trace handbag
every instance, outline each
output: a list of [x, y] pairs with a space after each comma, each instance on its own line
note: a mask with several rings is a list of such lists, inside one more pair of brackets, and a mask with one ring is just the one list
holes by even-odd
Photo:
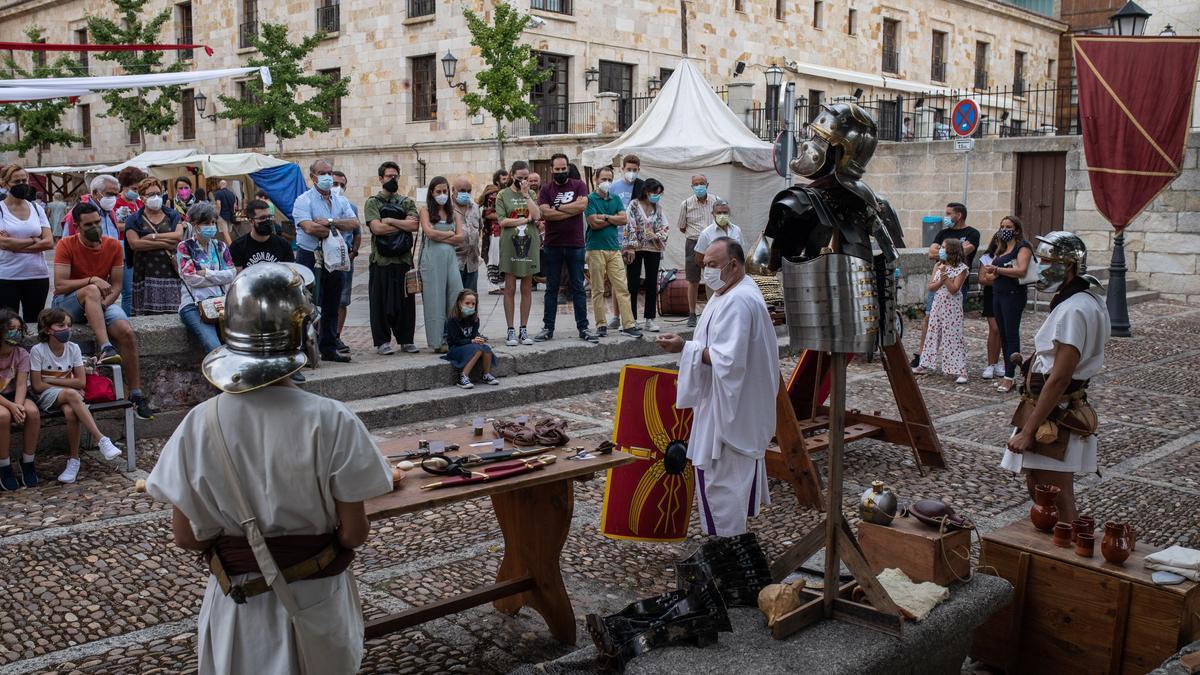
[[199, 316], [204, 323], [212, 325], [219, 325], [224, 315], [224, 296], [208, 298], [200, 301], [197, 305]]
[[84, 402], [89, 404], [98, 403], [112, 402], [116, 400], [116, 395], [114, 382], [108, 377], [95, 373], [86, 373], [83, 394]]
[[[324, 675], [328, 673], [352, 673], [357, 671], [361, 663], [363, 648], [362, 640], [345, 640], [345, 634], [329, 629], [329, 617], [338, 612], [338, 605], [344, 600], [339, 592], [335, 592], [325, 599], [301, 610], [291, 588], [270, 552], [243, 490], [241, 481], [233, 466], [232, 458], [220, 426], [218, 412], [219, 394], [205, 413], [210, 435], [220, 446], [227, 484], [235, 497], [234, 513], [253, 552], [262, 575], [287, 611], [298, 655], [299, 672], [305, 675]], [[361, 604], [353, 573], [347, 569], [345, 579], [350, 589], [354, 606], [350, 613], [350, 620], [357, 623], [354, 633], [361, 637], [363, 631]]]
[[[423, 288], [422, 280], [420, 272], [420, 256], [423, 251], [423, 244], [418, 249], [414, 257], [415, 263], [414, 267], [406, 272], [405, 277], [405, 291], [407, 295], [415, 295], [421, 293]], [[423, 242], [423, 239], [419, 239], [418, 243]]]

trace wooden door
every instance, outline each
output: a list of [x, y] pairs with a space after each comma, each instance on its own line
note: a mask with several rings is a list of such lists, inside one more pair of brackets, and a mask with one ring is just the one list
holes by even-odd
[[1015, 214], [1023, 222], [1026, 239], [1032, 240], [1035, 236], [1062, 229], [1064, 224], [1065, 172], [1066, 152], [1032, 152], [1017, 154], [1017, 162], [1015, 204]]

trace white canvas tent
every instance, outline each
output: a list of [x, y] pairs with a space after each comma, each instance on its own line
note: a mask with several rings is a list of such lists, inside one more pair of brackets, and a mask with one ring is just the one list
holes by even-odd
[[101, 174], [110, 174], [114, 175], [126, 168], [132, 166], [147, 172], [152, 167], [194, 155], [196, 151], [192, 148], [172, 150], [160, 150], [143, 152], [125, 161], [114, 165], [89, 167], [85, 173], [96, 175]]
[[691, 194], [690, 179], [694, 173], [702, 173], [710, 180], [709, 192], [730, 201], [734, 221], [742, 228], [747, 247], [755, 246], [765, 226], [772, 197], [784, 188], [784, 181], [774, 172], [773, 145], [758, 139], [726, 105], [692, 64], [683, 59], [650, 106], [621, 137], [603, 146], [586, 150], [582, 158], [583, 165], [595, 167], [618, 163], [625, 154], [636, 154], [642, 162], [642, 178], [656, 178], [665, 185], [663, 200], [672, 228], [663, 264], [664, 268], [683, 269], [684, 237], [675, 227], [681, 204]]

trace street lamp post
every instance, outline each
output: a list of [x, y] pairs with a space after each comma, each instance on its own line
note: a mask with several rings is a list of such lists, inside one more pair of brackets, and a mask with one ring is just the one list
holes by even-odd
[[468, 90], [465, 81], [461, 81], [456, 84], [453, 81], [455, 74], [458, 60], [451, 52], [447, 51], [447, 53], [442, 57], [441, 62], [443, 68], [443, 72], [449, 86], [460, 89], [464, 93]]
[[[1127, 296], [1124, 226], [1117, 231], [1113, 241], [1113, 250], [1110, 263], [1106, 303], [1109, 311], [1112, 337], [1127, 337], [1131, 335]], [[1150, 14], [1132, 0], [1128, 0], [1117, 12], [1109, 17], [1112, 33], [1121, 36], [1139, 36], [1143, 34]]]

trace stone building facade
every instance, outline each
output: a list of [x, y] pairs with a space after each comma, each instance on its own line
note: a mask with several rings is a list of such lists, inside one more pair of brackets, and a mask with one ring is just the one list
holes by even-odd
[[[555, 71], [553, 87], [538, 99], [543, 104], [571, 110], [569, 125], [513, 125], [505, 158], [545, 159], [558, 150], [577, 158], [582, 149], [608, 141], [640, 110], [626, 100], [659, 86], [682, 57], [693, 58], [713, 86], [725, 90], [743, 113], [762, 108], [769, 97], [763, 73], [771, 63], [781, 66], [801, 97], [830, 100], [863, 88], [866, 95], [907, 95], [972, 87], [981, 74], [987, 86], [1008, 85], [1019, 77], [1032, 86], [1053, 81], [1063, 23], [1025, 6], [1051, 13], [1054, 3], [1043, 0], [712, 0], [634, 0], [616, 5], [575, 0], [514, 0], [537, 20], [524, 37]], [[413, 191], [432, 175], [467, 172], [482, 180], [498, 166], [494, 121], [468, 115], [459, 90], [447, 83], [439, 60], [449, 51], [458, 59], [455, 81], [471, 87], [483, 64], [465, 26], [463, 6], [488, 14], [492, 0], [411, 0], [383, 4], [367, 0], [151, 0], [149, 8], [171, 7], [174, 16], [162, 40], [189, 39], [215, 48], [212, 58], [197, 50], [190, 65], [198, 69], [242, 66], [253, 51], [239, 47], [241, 34], [262, 22], [286, 23], [294, 36], [311, 33], [320, 25], [334, 29], [306, 66], [313, 70], [337, 69], [351, 80], [350, 95], [341, 101], [334, 130], [286, 141], [282, 156], [304, 163], [317, 156], [330, 156], [350, 176], [352, 197], [365, 198], [374, 188], [377, 163], [390, 158], [401, 163], [405, 190]], [[109, 0], [19, 0], [0, 7], [0, 40], [21, 40], [26, 25], [42, 25], [48, 42], [85, 42], [84, 17], [88, 14], [113, 15]], [[117, 120], [102, 117], [105, 105], [95, 96], [86, 96], [67, 115], [66, 123], [78, 131], [90, 129], [87, 147], [53, 148], [42, 158], [45, 165], [119, 162], [140, 151], [140, 140]], [[275, 153], [274, 137], [240, 133], [233, 122], [181, 111], [180, 124], [166, 134], [146, 139], [147, 149], [195, 148], [209, 152], [235, 152], [250, 139], [253, 150]], [[210, 116], [220, 94], [238, 95], [237, 81], [200, 82], [184, 96], [205, 95]], [[113, 65], [90, 58], [92, 74], [113, 74]], [[601, 89], [617, 91], [621, 97], [601, 96]]]

